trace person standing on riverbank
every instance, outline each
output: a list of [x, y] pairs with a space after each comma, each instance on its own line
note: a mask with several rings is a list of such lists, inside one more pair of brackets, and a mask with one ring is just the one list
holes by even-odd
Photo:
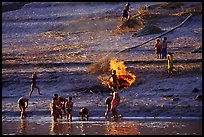
[[28, 106], [28, 99], [25, 97], [20, 97], [18, 101], [18, 105], [20, 109], [21, 113], [21, 119], [25, 118], [26, 116], [25, 111]]
[[35, 71], [32, 75], [32, 79], [31, 90], [29, 94], [30, 99], [32, 94], [32, 93], [35, 88], [38, 90], [39, 95], [42, 95], [42, 93], [40, 93], [40, 89], [36, 84], [37, 75]]
[[167, 37], [165, 37], [163, 38], [162, 47], [162, 59], [166, 58], [164, 59], [166, 59], [167, 53]]
[[113, 83], [111, 87], [112, 91], [112, 95], [114, 91], [118, 90], [118, 84], [119, 86], [118, 81], [116, 73], [116, 70], [113, 70], [113, 72], [109, 79], [110, 80], [112, 78]]
[[130, 18], [129, 9], [130, 3], [126, 3], [126, 4], [123, 10], [122, 15], [122, 21], [125, 19], [129, 19]]
[[160, 40], [158, 38], [156, 41], [155, 50], [156, 48], [157, 59], [161, 59], [161, 55], [162, 45], [160, 44]]
[[173, 71], [173, 67], [174, 69], [173, 64], [173, 53], [169, 52], [167, 57], [168, 67], [168, 77], [172, 77]]

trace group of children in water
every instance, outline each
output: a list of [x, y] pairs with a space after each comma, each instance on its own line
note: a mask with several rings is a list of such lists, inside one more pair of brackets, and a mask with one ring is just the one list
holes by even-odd
[[66, 97], [58, 96], [58, 94], [54, 94], [54, 96], [52, 102], [51, 104], [50, 102], [50, 105], [51, 115], [54, 122], [55, 120], [56, 122], [57, 118], [61, 118], [62, 120], [62, 110], [66, 118], [66, 120], [71, 122], [72, 120], [72, 114], [73, 104], [74, 104], [72, 100], [72, 97], [68, 97], [68, 99], [64, 98]]
[[[72, 120], [72, 114], [73, 104], [72, 97], [70, 97], [66, 98], [62, 96], [58, 96], [58, 94], [54, 94], [54, 96], [51, 103], [50, 104], [50, 108], [52, 119], [53, 121], [57, 121], [58, 118], [63, 118], [62, 115], [62, 113], [64, 113], [66, 120], [71, 122]], [[108, 119], [108, 116], [109, 112], [112, 112], [113, 120], [116, 121], [118, 120], [118, 116], [117, 111], [116, 109], [119, 104], [120, 100], [120, 98], [117, 91], [118, 88], [117, 83], [118, 85], [117, 80], [116, 72], [117, 71], [113, 70], [113, 74], [111, 76], [113, 79], [113, 84], [112, 91], [113, 91], [110, 97], [108, 97], [105, 99], [106, 109], [107, 109], [105, 113], [105, 119]], [[24, 97], [20, 97], [18, 101], [18, 105], [20, 109], [21, 113], [21, 116], [20, 116], [22, 119], [26, 117], [25, 110], [27, 109], [28, 105], [28, 98]], [[40, 89], [36, 84], [37, 73], [36, 75], [35, 71], [32, 75], [32, 79], [31, 90], [29, 94], [30, 99], [32, 94], [32, 93], [35, 88], [38, 89], [38, 90], [39, 95], [42, 95], [42, 93], [40, 93]], [[79, 113], [82, 117], [86, 117], [88, 121], [88, 109], [86, 108], [82, 108]]]

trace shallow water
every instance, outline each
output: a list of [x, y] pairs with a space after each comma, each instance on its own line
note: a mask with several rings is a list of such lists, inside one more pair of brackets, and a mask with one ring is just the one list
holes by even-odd
[[125, 117], [116, 122], [105, 121], [102, 117], [92, 117], [87, 121], [80, 121], [78, 117], [73, 117], [73, 122], [67, 122], [63, 120], [59, 122], [51, 122], [51, 117], [40, 117], [42, 118], [37, 117], [27, 118], [23, 120], [18, 117], [12, 117], [2, 120], [2, 134], [7, 135], [47, 135], [202, 135], [202, 118], [192, 117], [175, 118], [173, 119], [169, 117], [160, 117], [156, 118], [150, 117]]

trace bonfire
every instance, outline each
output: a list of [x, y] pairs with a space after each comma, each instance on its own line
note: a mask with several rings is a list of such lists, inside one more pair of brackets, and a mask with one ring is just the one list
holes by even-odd
[[[124, 62], [122, 61], [118, 61], [114, 58], [110, 60], [110, 65], [109, 63], [110, 68], [109, 70], [111, 71], [116, 70], [116, 72], [118, 83], [118, 87], [119, 89], [126, 88], [127, 88], [133, 84], [136, 79], [136, 76], [135, 75], [131, 73], [126, 70], [127, 68], [124, 64]], [[110, 89], [113, 85], [113, 80], [114, 79], [110, 78], [107, 83]]]

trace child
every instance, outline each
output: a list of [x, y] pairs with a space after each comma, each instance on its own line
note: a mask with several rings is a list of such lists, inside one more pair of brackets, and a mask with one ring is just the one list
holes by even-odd
[[162, 59], [166, 58], [164, 59], [166, 59], [167, 53], [167, 37], [165, 37], [163, 38], [162, 47]]
[[167, 57], [168, 67], [168, 77], [172, 77], [173, 69], [174, 68], [173, 65], [173, 53], [169, 52]]
[[72, 121], [72, 112], [73, 106], [72, 97], [68, 97], [68, 101], [66, 101], [65, 106], [65, 107], [67, 110], [66, 118], [68, 122], [68, 118], [69, 119], [71, 123]]
[[50, 103], [51, 116], [52, 116], [54, 123], [57, 119], [58, 118], [60, 117], [58, 116], [62, 116], [61, 110], [61, 106], [58, 96], [58, 94], [55, 94], [53, 98], [51, 105]]
[[68, 100], [64, 97], [62, 96], [60, 96], [58, 97], [61, 104], [62, 111], [63, 111], [65, 116], [66, 116], [65, 105], [65, 104]]
[[161, 60], [161, 55], [162, 45], [160, 44], [160, 40], [158, 38], [156, 41], [155, 50], [156, 48], [157, 59], [159, 59], [160, 58]]
[[112, 97], [110, 96], [111, 97], [107, 97], [105, 100], [106, 107], [105, 118], [106, 120], [108, 118], [108, 114], [111, 110], [111, 105]]
[[118, 119], [118, 117], [117, 110], [116, 109], [119, 104], [120, 100], [120, 99], [119, 95], [117, 91], [114, 91], [113, 96], [113, 98], [111, 102], [111, 109], [114, 120], [115, 121], [119, 120]]
[[84, 119], [85, 117], [88, 122], [88, 109], [84, 107], [82, 108], [81, 108], [79, 113], [81, 116], [81, 120], [86, 120]]
[[119, 86], [117, 79], [116, 70], [113, 70], [113, 73], [109, 79], [112, 78], [113, 80], [112, 91], [117, 90], [118, 90], [118, 84]]
[[[28, 99], [24, 97], [20, 97], [18, 101], [18, 105], [20, 109], [21, 113], [21, 119], [25, 118], [26, 116], [25, 111], [28, 106]], [[26, 102], [26, 106], [25, 104]]]
[[128, 3], [127, 2], [123, 10], [122, 15], [122, 20], [123, 22], [124, 18], [129, 19], [130, 17], [129, 12], [129, 8], [130, 4]]
[[32, 93], [35, 88], [38, 89], [39, 96], [40, 95], [42, 95], [42, 93], [40, 93], [40, 89], [39, 88], [36, 84], [37, 74], [34, 72], [32, 75], [32, 79], [31, 90], [29, 94], [30, 99], [32, 94]]

